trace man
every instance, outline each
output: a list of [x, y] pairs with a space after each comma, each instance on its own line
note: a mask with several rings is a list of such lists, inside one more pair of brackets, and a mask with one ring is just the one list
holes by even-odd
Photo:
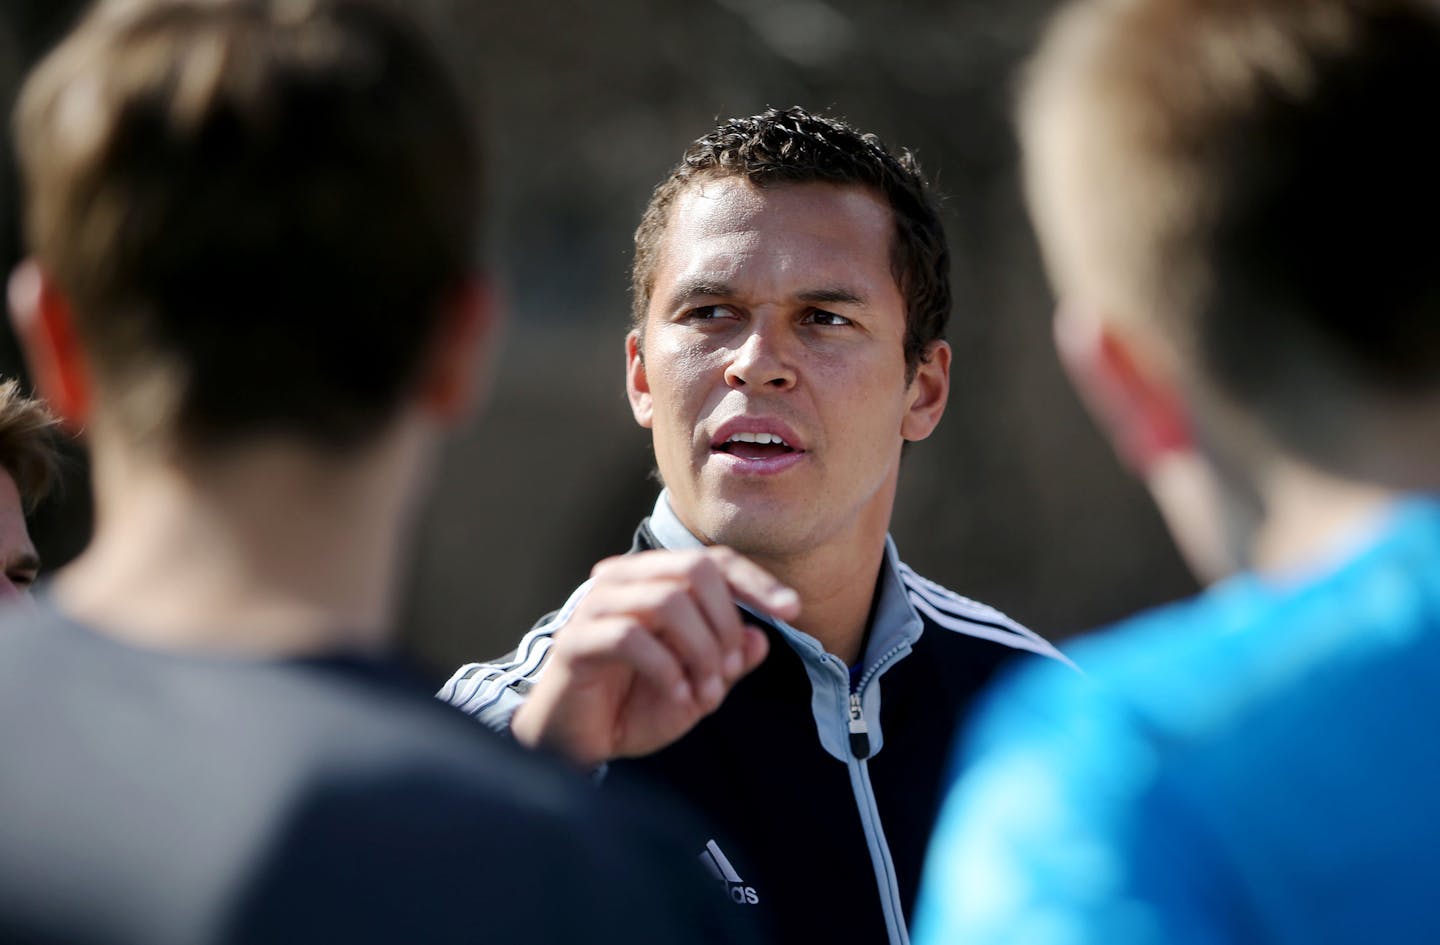
[[588, 767], [608, 763], [607, 779], [646, 778], [670, 787], [705, 813], [708, 829], [693, 845], [736, 904], [772, 925], [780, 941], [904, 941], [952, 722], [999, 662], [1021, 649], [1063, 660], [1046, 642], [998, 613], [925, 580], [903, 565], [887, 533], [903, 445], [928, 437], [946, 406], [951, 350], [942, 338], [950, 303], [945, 236], [915, 161], [844, 124], [794, 108], [726, 122], [694, 143], [655, 192], [636, 234], [633, 328], [626, 338], [627, 389], [636, 422], [651, 431], [664, 491], [636, 535], [635, 554], [603, 562], [560, 611], [542, 620], [506, 661], [462, 667], [440, 695], [525, 744], [547, 746]]
[[690, 942], [727, 935], [701, 874], [687, 884], [688, 850], [660, 865], [669, 841], [591, 789], [504, 745], [415, 687], [386, 654], [405, 538], [441, 431], [468, 411], [493, 320], [483, 288], [471, 273], [476, 231], [477, 156], [465, 107], [432, 48], [396, 10], [365, 0], [124, 0], [99, 6], [28, 79], [16, 115], [31, 256], [13, 276], [10, 295], [35, 377], [59, 416], [89, 434], [98, 518], [93, 543], [29, 610], [0, 621], [0, 938], [8, 942], [135, 943], [307, 942]]
[[1000, 687], [972, 737], [931, 857], [915, 937], [922, 943], [1432, 942], [1440, 939], [1432, 885], [1440, 867], [1440, 764], [1432, 748], [1440, 649], [1440, 277], [1426, 231], [1440, 215], [1440, 138], [1425, 120], [1440, 82], [1440, 8], [1424, 0], [1080, 0], [1058, 18], [1034, 64], [1021, 114], [1030, 202], [1061, 305], [1055, 324], [1062, 357], [1122, 453], [1144, 474], [1178, 541], [1201, 568], [1229, 560], [1247, 569], [1194, 599], [1138, 618], [1075, 649], [1086, 678], [1030, 670]]
[[44, 404], [23, 394], [16, 380], [0, 383], [0, 601], [28, 594], [39, 573], [40, 561], [27, 527], [26, 515], [48, 496], [58, 476], [59, 455], [53, 436], [55, 421]]

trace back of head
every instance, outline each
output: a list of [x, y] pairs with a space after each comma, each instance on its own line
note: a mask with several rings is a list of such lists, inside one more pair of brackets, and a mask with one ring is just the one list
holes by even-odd
[[946, 237], [926, 181], [914, 156], [905, 149], [894, 155], [875, 135], [861, 132], [839, 120], [811, 114], [796, 106], [782, 110], [771, 108], [757, 116], [730, 119], [691, 144], [677, 166], [655, 190], [635, 235], [636, 248], [632, 276], [633, 316], [636, 327], [643, 327], [651, 296], [658, 256], [673, 203], [685, 189], [698, 180], [737, 176], [759, 187], [819, 182], [873, 189], [891, 207], [895, 220], [892, 269], [907, 303], [905, 356], [911, 372], [927, 355], [929, 344], [943, 337], [950, 310], [949, 256]]
[[15, 126], [25, 190], [25, 225], [31, 251], [69, 299], [106, 417], [130, 438], [199, 448], [257, 435], [287, 435], [324, 448], [352, 448], [381, 430], [413, 379], [446, 297], [460, 287], [472, 264], [478, 209], [478, 155], [463, 100], [421, 32], [376, 0], [116, 0], [100, 3], [29, 79], [17, 107]]
[[[1146, 321], [1166, 335], [1192, 369], [1198, 399], [1214, 394], [1252, 416], [1278, 447], [1326, 470], [1401, 486], [1435, 483], [1436, 435], [1413, 442], [1440, 417], [1440, 272], [1425, 234], [1440, 218], [1440, 139], [1427, 116], [1440, 82], [1440, 6], [1426, 0], [1082, 0], [1059, 16], [1031, 70], [1022, 114], [1031, 198], [1053, 276], [1062, 295], [1080, 296], [1118, 318]], [[1392, 462], [1408, 450], [1422, 463]]]

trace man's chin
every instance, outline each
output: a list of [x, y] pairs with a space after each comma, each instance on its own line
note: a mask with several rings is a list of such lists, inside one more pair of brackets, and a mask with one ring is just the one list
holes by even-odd
[[798, 524], [769, 512], [738, 512], [708, 520], [705, 538], [708, 543], [725, 545], [748, 557], [780, 557], [792, 555], [802, 550], [806, 543], [800, 535]]

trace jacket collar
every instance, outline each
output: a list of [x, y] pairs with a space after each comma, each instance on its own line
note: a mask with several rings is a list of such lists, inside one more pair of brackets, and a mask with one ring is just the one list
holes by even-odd
[[[892, 649], [903, 644], [913, 644], [921, 634], [923, 623], [910, 601], [900, 577], [898, 552], [892, 538], [887, 534], [885, 541], [885, 552], [877, 585], [878, 599], [873, 609], [862, 666], [867, 670]], [[668, 490], [662, 490], [647, 523], [650, 535], [661, 547], [672, 550], [696, 549], [704, 547], [704, 543], [688, 530], [675, 513], [669, 501]], [[779, 627], [788, 636], [792, 634], [810, 641], [818, 649], [819, 643], [803, 632], [772, 618], [768, 621]]]

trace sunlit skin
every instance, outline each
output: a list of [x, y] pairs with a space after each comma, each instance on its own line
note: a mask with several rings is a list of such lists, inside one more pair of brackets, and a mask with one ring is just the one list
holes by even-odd
[[636, 421], [652, 431], [656, 459], [678, 517], [708, 548], [703, 551], [652, 551], [604, 561], [549, 654], [548, 667], [512, 720], [511, 731], [521, 744], [546, 746], [587, 767], [609, 758], [646, 755], [673, 742], [720, 705], [732, 685], [762, 662], [769, 647], [765, 634], [740, 624], [733, 600], [797, 625], [847, 664], [857, 662], [884, 549], [903, 442], [928, 437], [944, 410], [951, 350], [939, 341], [909, 379], [904, 358], [905, 305], [890, 264], [895, 222], [886, 203], [865, 188], [815, 183], [756, 188], [736, 177], [692, 183], [671, 208], [643, 328], [627, 336], [627, 388]]
[[0, 580], [0, 602], [27, 595], [38, 574], [39, 559], [27, 529], [20, 495], [13, 478], [7, 471], [0, 469], [0, 564], [3, 568], [3, 576]]
[[[907, 381], [904, 356], [905, 302], [892, 270], [893, 215], [881, 197], [865, 188], [817, 183], [757, 187], [738, 178], [699, 181], [680, 196], [670, 214], [643, 332], [631, 333], [627, 347], [630, 400], [638, 423], [652, 430], [657, 463], [678, 517], [704, 542], [731, 546], [801, 592], [803, 627], [849, 658], [862, 633], [893, 507], [902, 444], [928, 436], [941, 416], [948, 387], [949, 347], [938, 341], [914, 378]], [[736, 431], [782, 436], [788, 446], [724, 443]]]
[[405, 542], [443, 430], [462, 421], [481, 400], [486, 373], [478, 369], [493, 348], [498, 315], [483, 285], [467, 278], [442, 303], [433, 334], [415, 363], [416, 376], [388, 422], [352, 453], [337, 453], [300, 438], [281, 435], [245, 438], [196, 450], [165, 442], [170, 430], [159, 430], [158, 442], [134, 434], [105, 409], [107, 389], [97, 383], [92, 358], [83, 346], [70, 299], [39, 261], [29, 260], [11, 278], [12, 318], [40, 393], [66, 428], [86, 431], [96, 511], [94, 536], [83, 554], [54, 577], [53, 599], [68, 616], [97, 626], [132, 645], [271, 657], [387, 649]]
[[[1169, 320], [1148, 311], [1115, 236], [1104, 229], [1114, 218], [1106, 199], [1109, 164], [1096, 155], [1095, 124], [1067, 95], [1069, 87], [1057, 87], [1059, 98], [1028, 111], [1025, 125], [1027, 192], [1040, 243], [1061, 304], [1056, 311], [1055, 334], [1061, 362], [1084, 401], [1125, 462], [1144, 479], [1183, 557], [1201, 582], [1215, 582], [1245, 567], [1277, 571], [1308, 565], [1317, 551], [1364, 527], [1390, 499], [1385, 489], [1327, 474], [1275, 449], [1248, 413], [1212, 391], [1206, 396], [1211, 416], [1207, 443], [1190, 437], [1196, 396], [1213, 385], [1166, 329]], [[1232, 477], [1241, 471], [1261, 500], [1264, 520], [1251, 521], [1255, 513], [1229, 492], [1214, 460], [1217, 447], [1229, 454]], [[1167, 445], [1138, 462], [1136, 444]]]

